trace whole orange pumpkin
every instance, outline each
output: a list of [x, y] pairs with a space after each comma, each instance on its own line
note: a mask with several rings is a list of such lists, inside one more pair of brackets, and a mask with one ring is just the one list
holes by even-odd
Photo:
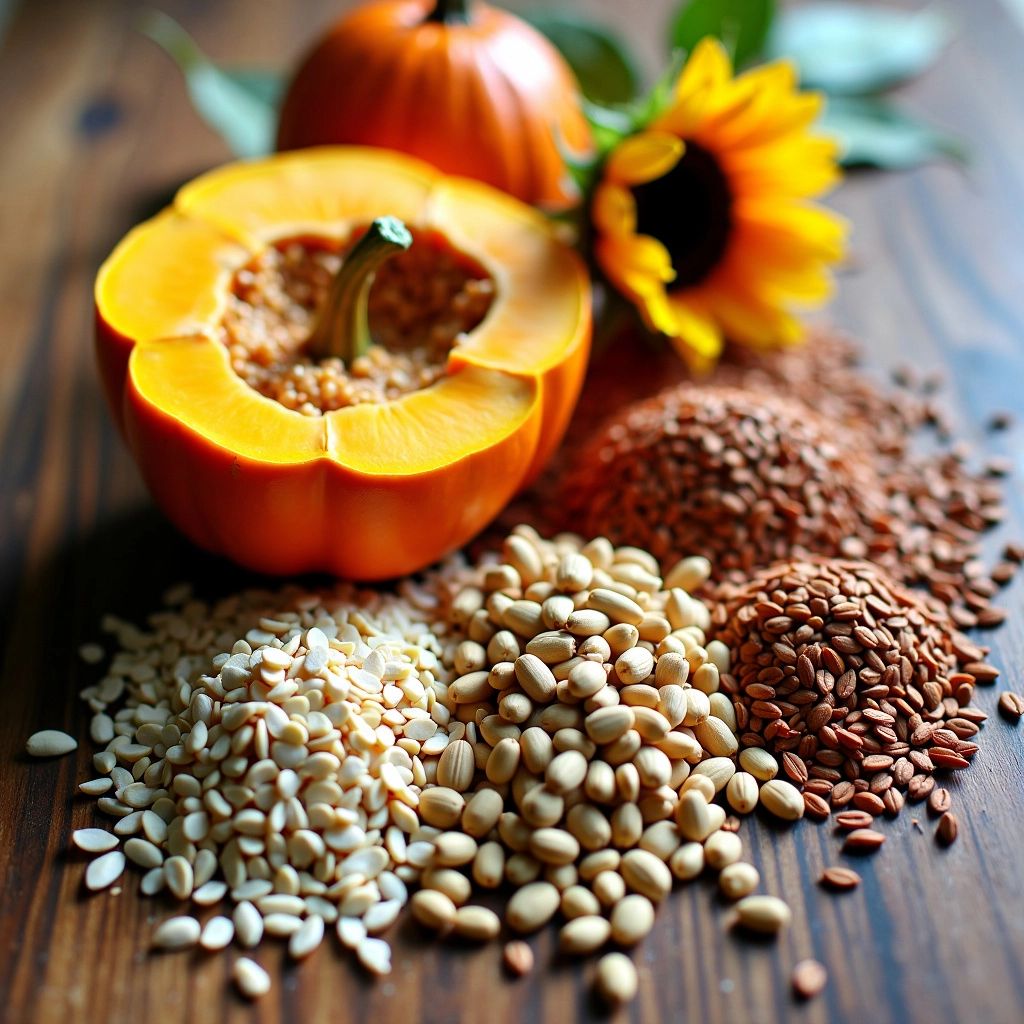
[[327, 144], [358, 144], [388, 148], [417, 156], [445, 172], [479, 179], [532, 204], [552, 209], [566, 208], [575, 196], [560, 152], [584, 155], [590, 147], [590, 130], [580, 108], [577, 82], [560, 54], [539, 32], [509, 12], [468, 0], [380, 0], [355, 9], [335, 24], [301, 63], [287, 91], [281, 111], [277, 142], [280, 150]]

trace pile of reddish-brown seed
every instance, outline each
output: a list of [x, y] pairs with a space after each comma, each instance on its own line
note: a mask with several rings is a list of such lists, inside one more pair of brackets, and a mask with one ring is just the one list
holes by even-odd
[[[998, 671], [983, 660], [986, 652], [956, 630], [944, 608], [930, 605], [867, 562], [818, 559], [785, 562], [766, 569], [743, 585], [724, 587], [724, 603], [716, 610], [712, 633], [734, 653], [731, 668], [721, 684], [733, 696], [741, 747], [763, 746], [778, 756], [784, 773], [803, 790], [807, 814], [822, 820], [837, 810], [836, 823], [851, 830], [847, 843], [852, 849], [868, 849], [884, 840], [879, 833], [864, 834], [877, 814], [898, 815], [906, 797], [912, 800], [932, 799], [935, 813], [948, 813], [948, 793], [936, 787], [935, 774], [968, 767], [978, 748], [974, 738], [987, 715], [970, 705], [976, 683], [992, 683]], [[956, 833], [947, 818], [938, 836], [948, 843]]]
[[949, 607], [959, 628], [999, 625], [1005, 612], [990, 605], [999, 588], [1011, 579], [1020, 553], [1011, 546], [1003, 560], [989, 572], [980, 558], [980, 534], [1004, 516], [999, 478], [1006, 468], [995, 460], [976, 471], [968, 468], [964, 449], [919, 454], [912, 450], [915, 432], [927, 422], [942, 424], [940, 403], [914, 391], [884, 387], [857, 368], [850, 344], [822, 335], [798, 350], [749, 356], [724, 364], [710, 382], [684, 382], [613, 416], [592, 437], [556, 506], [567, 509], [570, 522], [620, 543], [638, 544], [670, 562], [680, 550], [708, 555], [721, 578], [739, 581], [743, 575], [780, 559], [811, 554], [865, 558], [881, 564], [901, 582], [925, 588]]

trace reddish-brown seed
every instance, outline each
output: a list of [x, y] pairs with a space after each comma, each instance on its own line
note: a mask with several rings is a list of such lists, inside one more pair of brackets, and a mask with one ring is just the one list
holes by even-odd
[[894, 787], [886, 791], [883, 796], [883, 800], [886, 814], [892, 817], [897, 816], [903, 808], [905, 800], [903, 794]]
[[934, 765], [938, 768], [949, 770], [956, 770], [965, 768], [969, 766], [969, 762], [966, 758], [955, 752], [946, 748], [938, 747], [932, 747], [929, 755]]
[[813, 998], [823, 990], [827, 982], [827, 972], [825, 967], [819, 962], [813, 959], [807, 959], [797, 963], [792, 972], [791, 982], [795, 994], [799, 999], [806, 1000]]
[[781, 763], [785, 773], [796, 785], [801, 786], [808, 780], [808, 769], [803, 759], [794, 753], [788, 752], [783, 752], [781, 759]]
[[944, 846], [950, 846], [957, 838], [959, 829], [958, 820], [956, 816], [953, 812], [947, 811], [940, 817], [936, 831], [936, 837], [938, 842]]
[[856, 888], [861, 883], [861, 878], [858, 873], [851, 869], [837, 866], [826, 868], [821, 875], [820, 884], [827, 888], [839, 891], [848, 891]]
[[861, 810], [851, 810], [837, 813], [834, 820], [837, 826], [842, 829], [849, 831], [856, 829], [868, 828], [873, 824], [874, 820], [873, 816], [868, 812]]
[[979, 683], [991, 683], [995, 681], [999, 674], [999, 670], [993, 666], [987, 663], [979, 661], [972, 661], [964, 665], [964, 671], [975, 677]]
[[857, 809], [866, 812], [871, 815], [879, 815], [883, 813], [885, 808], [881, 797], [871, 792], [862, 792], [854, 795], [852, 802]]
[[867, 828], [861, 828], [850, 832], [847, 836], [843, 846], [844, 852], [857, 853], [871, 853], [876, 851], [884, 844], [886, 837], [877, 831]]
[[820, 821], [824, 821], [830, 816], [831, 810], [828, 802], [818, 795], [808, 791], [804, 791], [803, 796], [805, 808], [805, 814], [813, 819]]
[[516, 976], [523, 976], [532, 970], [534, 959], [532, 949], [525, 941], [513, 940], [506, 944], [503, 951], [503, 961], [507, 971]]
[[930, 775], [920, 774], [913, 777], [908, 784], [908, 796], [911, 800], [918, 801], [925, 799], [935, 787], [935, 779]]
[[928, 808], [934, 814], [941, 815], [949, 811], [951, 804], [951, 795], [948, 789], [937, 787], [933, 789], [928, 798]]
[[1020, 720], [1024, 715], [1024, 696], [1011, 691], [1006, 691], [1001, 694], [998, 704], [999, 710], [1003, 716], [1011, 721], [1016, 722]]

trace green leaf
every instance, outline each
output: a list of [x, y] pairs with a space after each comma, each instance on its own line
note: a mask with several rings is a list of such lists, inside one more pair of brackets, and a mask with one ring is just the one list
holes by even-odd
[[538, 10], [524, 13], [523, 17], [549, 39], [563, 55], [575, 74], [585, 97], [598, 104], [615, 104], [628, 102], [637, 94], [639, 78], [634, 61], [622, 42], [613, 31], [585, 17], [573, 13]]
[[871, 166], [884, 169], [905, 169], [940, 158], [966, 159], [966, 150], [961, 142], [900, 111], [889, 103], [877, 98], [830, 98], [825, 112], [819, 124], [822, 132], [836, 137], [840, 141], [842, 163], [847, 166]]
[[154, 11], [147, 14], [140, 26], [142, 31], [168, 53], [182, 72], [194, 107], [207, 124], [221, 136], [236, 156], [253, 158], [273, 151], [276, 130], [277, 108], [283, 85], [281, 78], [272, 72], [255, 70], [223, 70], [209, 60], [180, 25], [162, 12]]
[[744, 66], [761, 54], [774, 18], [775, 0], [687, 0], [674, 16], [670, 29], [671, 46], [691, 51], [703, 37], [713, 36], [721, 40], [730, 53], [736, 67]]
[[925, 9], [914, 12], [851, 3], [827, 2], [788, 9], [781, 14], [768, 39], [768, 51], [773, 56], [793, 58], [798, 65], [803, 85], [838, 95], [861, 95], [885, 89], [920, 73], [932, 63], [950, 38], [951, 24], [939, 11]]

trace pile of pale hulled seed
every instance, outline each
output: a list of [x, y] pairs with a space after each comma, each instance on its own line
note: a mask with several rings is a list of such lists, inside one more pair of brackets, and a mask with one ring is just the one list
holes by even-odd
[[[412, 889], [412, 913], [426, 927], [478, 940], [531, 932], [561, 915], [560, 949], [574, 955], [640, 942], [675, 879], [690, 880], [710, 866], [746, 927], [774, 932], [788, 921], [788, 907], [773, 897], [752, 895], [759, 881], [718, 793], [740, 814], [760, 803], [782, 818], [796, 819], [805, 809], [798, 790], [775, 777], [779, 766], [766, 750], [745, 752], [738, 772], [734, 708], [718, 684], [730, 661], [725, 645], [705, 640], [709, 610], [689, 595], [711, 570], [704, 559], [686, 559], [662, 581], [652, 555], [564, 534], [551, 543], [520, 526], [506, 540], [502, 557], [473, 570], [454, 563], [422, 586], [390, 598], [355, 591], [248, 593], [211, 607], [180, 595], [143, 630], [113, 619], [108, 624], [120, 647], [103, 679], [87, 689], [98, 777], [81, 785], [116, 822], [112, 832], [86, 828], [74, 833], [76, 846], [97, 856], [86, 869], [88, 888], [111, 886], [129, 861], [142, 869], [141, 891], [167, 894], [188, 908], [158, 925], [153, 944], [163, 948], [256, 947], [264, 935], [286, 939], [293, 958], [310, 955], [331, 927], [369, 971], [387, 973], [391, 948], [380, 935], [395, 922]], [[635, 972], [629, 959], [611, 953], [597, 966], [596, 986], [611, 1001], [636, 991]], [[238, 988], [252, 998], [269, 990], [269, 977], [254, 961], [241, 956], [233, 968]], [[498, 889], [509, 895], [501, 916], [471, 898]], [[522, 947], [512, 947], [506, 961], [522, 965]]]

